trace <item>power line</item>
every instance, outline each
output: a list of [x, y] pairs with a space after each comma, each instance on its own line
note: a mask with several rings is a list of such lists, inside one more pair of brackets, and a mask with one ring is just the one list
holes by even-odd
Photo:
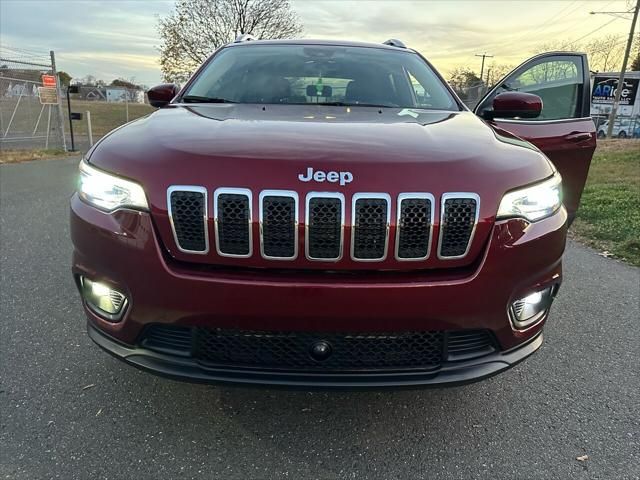
[[579, 38], [566, 43], [565, 44], [562, 48], [564, 49], [573, 44], [575, 44], [587, 37], [600, 30], [617, 20], [618, 20], [618, 18], [614, 18], [599, 27], [580, 37]]

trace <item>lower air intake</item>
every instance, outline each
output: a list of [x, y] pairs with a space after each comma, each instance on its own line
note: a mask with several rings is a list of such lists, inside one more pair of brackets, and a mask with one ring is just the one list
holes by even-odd
[[[498, 349], [490, 330], [482, 330], [361, 333], [260, 331], [175, 327], [157, 324], [147, 328], [141, 342], [145, 348], [162, 353], [192, 357], [209, 366], [304, 370], [342, 370], [407, 368], [436, 369], [446, 362], [462, 361], [490, 354]], [[325, 347], [323, 357], [314, 356], [314, 348], [320, 345]]]

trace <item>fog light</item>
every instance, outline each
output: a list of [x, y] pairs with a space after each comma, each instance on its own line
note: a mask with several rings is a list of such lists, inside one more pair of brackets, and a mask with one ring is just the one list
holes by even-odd
[[84, 277], [81, 277], [82, 294], [89, 307], [98, 314], [112, 321], [117, 320], [121, 317], [127, 302], [125, 295], [118, 291], [103, 283], [90, 280]]
[[548, 287], [543, 290], [538, 291], [513, 302], [511, 308], [511, 313], [513, 322], [516, 328], [525, 328], [536, 322], [543, 316], [545, 311], [550, 307], [553, 297], [553, 287]]

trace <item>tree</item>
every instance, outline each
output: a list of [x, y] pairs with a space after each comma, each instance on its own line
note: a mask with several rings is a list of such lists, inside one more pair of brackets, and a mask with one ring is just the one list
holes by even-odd
[[58, 79], [61, 86], [68, 86], [72, 80], [72, 76], [66, 72], [64, 71], [60, 71], [58, 72], [57, 73]]
[[468, 88], [477, 86], [483, 83], [482, 81], [474, 71], [467, 67], [457, 67], [452, 70], [449, 76], [449, 83], [456, 92], [465, 92]]
[[631, 72], [632, 71], [640, 71], [640, 33], [635, 35], [634, 41], [634, 45], [633, 52], [636, 52], [632, 56], [632, 62], [629, 68]]
[[463, 101], [469, 105], [473, 105], [481, 97], [484, 92], [484, 83], [474, 71], [467, 67], [457, 67], [450, 72], [449, 79], [449, 83], [454, 90]]
[[492, 86], [503, 78], [515, 68], [511, 65], [507, 64], [500, 64], [493, 62], [487, 67], [487, 86]]
[[623, 59], [625, 47], [625, 39], [619, 35], [609, 35], [593, 40], [582, 47], [581, 49], [588, 54], [590, 70], [602, 72], [619, 71], [621, 67]]
[[238, 35], [251, 34], [259, 39], [287, 38], [299, 35], [303, 31], [297, 16], [290, 6], [289, 0], [178, 0], [174, 11], [158, 21], [158, 29], [162, 43], [160, 47], [160, 63], [165, 81], [184, 82], [202, 62], [219, 47], [234, 40]]
[[619, 35], [607, 35], [595, 39], [587, 43], [578, 43], [568, 40], [563, 41], [559, 40], [545, 43], [540, 45], [535, 49], [535, 53], [543, 53], [553, 51], [575, 51], [587, 53], [588, 57], [590, 70], [603, 72], [608, 71], [617, 71], [621, 68], [624, 52], [626, 39]]

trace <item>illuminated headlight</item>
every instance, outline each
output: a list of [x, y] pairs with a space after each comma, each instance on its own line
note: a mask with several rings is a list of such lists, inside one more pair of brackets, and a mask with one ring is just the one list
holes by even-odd
[[104, 283], [90, 280], [85, 277], [80, 278], [82, 290], [82, 294], [89, 307], [98, 314], [112, 321], [117, 321], [121, 316], [127, 303], [127, 299], [124, 294], [112, 288]]
[[562, 190], [561, 177], [557, 172], [553, 177], [540, 183], [505, 194], [498, 209], [497, 218], [500, 219], [520, 217], [532, 222], [542, 219], [551, 215], [557, 211], [562, 205]]
[[537, 291], [530, 294], [513, 302], [511, 306], [511, 313], [513, 322], [516, 328], [526, 328], [539, 320], [552, 303], [553, 297], [553, 287], [548, 287], [543, 290]]
[[101, 170], [95, 168], [82, 160], [79, 167], [80, 171], [78, 186], [78, 193], [81, 198], [88, 203], [98, 208], [108, 211], [112, 211], [119, 208], [129, 208], [143, 210], [148, 210], [148, 205], [145, 193], [142, 187], [136, 183], [107, 173]]

